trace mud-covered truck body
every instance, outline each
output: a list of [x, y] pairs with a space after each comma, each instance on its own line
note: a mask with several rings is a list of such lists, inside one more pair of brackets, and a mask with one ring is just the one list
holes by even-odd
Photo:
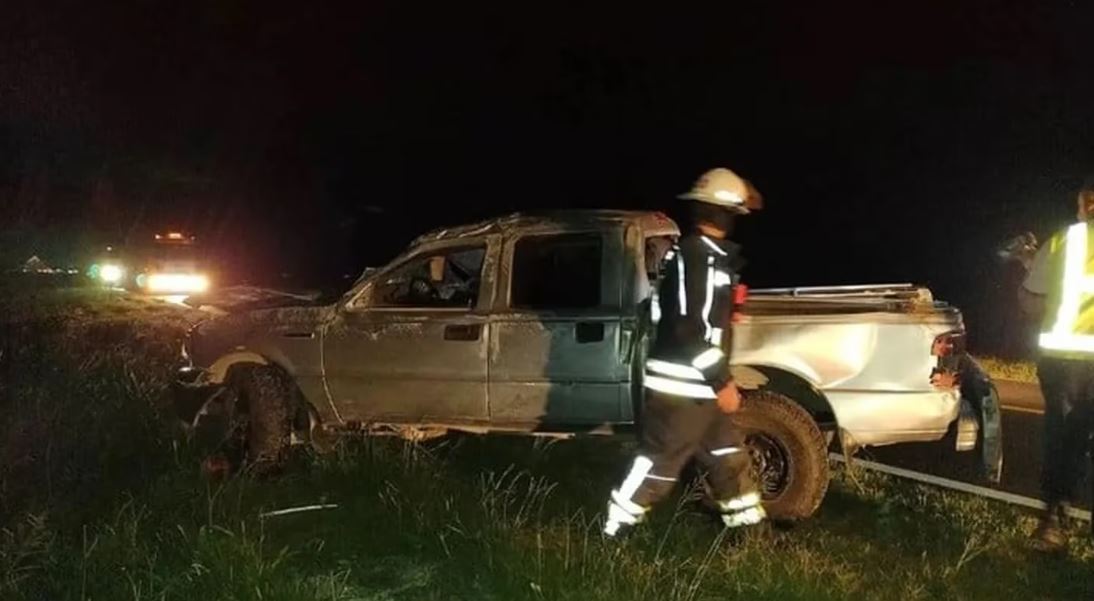
[[[640, 419], [643, 363], [650, 336], [650, 290], [664, 252], [679, 230], [666, 216], [650, 212], [572, 211], [537, 215], [520, 214], [423, 235], [391, 263], [365, 276], [338, 302], [325, 306], [297, 306], [227, 314], [196, 326], [185, 344], [180, 383], [194, 401], [184, 404], [184, 420], [196, 426], [210, 416], [230, 414], [255, 421], [271, 410], [288, 418], [260, 426], [263, 439], [249, 443], [254, 454], [287, 440], [325, 439], [342, 432], [392, 433], [422, 439], [452, 430], [560, 435], [623, 432]], [[910, 285], [755, 291], [734, 326], [733, 372], [746, 400], [737, 418], [750, 433], [750, 445], [775, 515], [802, 517], [814, 512], [827, 486], [827, 445], [837, 434], [845, 447], [943, 439], [952, 429], [961, 450], [973, 449], [979, 439], [997, 467], [998, 412], [987, 380], [964, 355], [962, 318], [958, 310], [932, 300], [928, 291]]]

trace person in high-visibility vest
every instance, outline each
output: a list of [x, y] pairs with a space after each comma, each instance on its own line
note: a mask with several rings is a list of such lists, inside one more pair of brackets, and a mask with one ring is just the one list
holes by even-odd
[[1019, 302], [1025, 313], [1040, 321], [1038, 374], [1045, 403], [1043, 444], [1042, 495], [1047, 507], [1034, 534], [1034, 545], [1045, 551], [1060, 551], [1066, 548], [1067, 540], [1063, 526], [1066, 509], [1074, 499], [1086, 469], [1085, 459], [1094, 427], [1094, 178], [1084, 184], [1078, 195], [1078, 222], [1054, 236], [1038, 250], [1019, 294]]
[[691, 221], [679, 243], [665, 255], [661, 278], [650, 307], [657, 325], [644, 376], [645, 397], [640, 422], [639, 451], [621, 485], [611, 492], [604, 532], [614, 537], [621, 529], [641, 522], [652, 505], [672, 491], [685, 464], [693, 458], [707, 471], [707, 478], [725, 526], [736, 527], [759, 523], [766, 517], [750, 467], [751, 461], [741, 433], [723, 414], [737, 411], [741, 402], [730, 372], [727, 350], [731, 347], [729, 326], [740, 264], [739, 247], [728, 240], [734, 218], [760, 208], [762, 198], [750, 184], [728, 169], [714, 169], [701, 176], [691, 191], [680, 197], [688, 201]]

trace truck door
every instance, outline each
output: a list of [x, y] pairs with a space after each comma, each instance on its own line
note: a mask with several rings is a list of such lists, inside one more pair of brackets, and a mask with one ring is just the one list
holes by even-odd
[[620, 354], [620, 309], [623, 250], [622, 228], [614, 228], [604, 231], [528, 234], [507, 240], [503, 256], [495, 314], [491, 319], [492, 337], [489, 359], [491, 420], [496, 424], [525, 424], [563, 426], [590, 426], [621, 421], [628, 398], [625, 367]]
[[488, 258], [499, 251], [498, 241], [485, 239], [426, 250], [372, 277], [357, 300], [349, 302], [324, 335], [324, 369], [332, 400], [343, 420], [423, 422], [434, 420], [480, 421], [487, 419], [487, 353], [490, 326], [482, 308], [492, 303], [493, 275], [485, 266], [497, 262]]

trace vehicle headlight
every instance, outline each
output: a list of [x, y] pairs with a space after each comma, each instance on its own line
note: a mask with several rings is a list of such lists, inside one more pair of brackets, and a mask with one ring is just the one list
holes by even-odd
[[119, 283], [122, 279], [124, 275], [124, 270], [120, 265], [114, 264], [103, 264], [99, 270], [99, 277], [104, 283], [113, 284]]
[[148, 275], [145, 281], [145, 286], [149, 292], [156, 293], [174, 294], [187, 293], [193, 294], [206, 291], [209, 286], [208, 277], [202, 274], [182, 274], [160, 273]]

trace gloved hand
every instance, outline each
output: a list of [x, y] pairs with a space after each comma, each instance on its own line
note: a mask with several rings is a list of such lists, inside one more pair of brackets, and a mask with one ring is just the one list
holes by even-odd
[[728, 414], [737, 412], [740, 408], [741, 402], [740, 395], [735, 383], [731, 382], [717, 392], [717, 405], [721, 411]]

